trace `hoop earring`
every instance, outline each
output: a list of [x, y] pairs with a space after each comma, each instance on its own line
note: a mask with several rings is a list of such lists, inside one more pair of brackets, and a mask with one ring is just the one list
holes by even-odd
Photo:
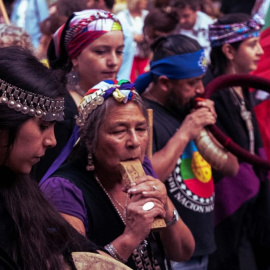
[[93, 171], [95, 168], [93, 162], [93, 158], [92, 153], [89, 153], [87, 158], [88, 160], [86, 168], [87, 171]]

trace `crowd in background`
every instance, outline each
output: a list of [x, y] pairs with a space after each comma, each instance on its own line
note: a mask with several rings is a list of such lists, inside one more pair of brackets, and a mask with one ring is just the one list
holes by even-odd
[[[149, 45], [145, 40], [148, 36], [143, 34], [143, 30], [144, 20], [149, 11], [153, 11], [157, 8], [162, 10], [169, 17], [173, 17], [177, 16], [179, 23], [167, 33], [175, 33], [184, 34], [198, 39], [201, 46], [205, 48], [208, 61], [210, 49], [208, 38], [208, 26], [215, 19], [225, 14], [241, 12], [253, 15], [258, 12], [264, 19], [270, 1], [257, 0], [249, 1], [238, 1], [235, 3], [232, 1], [215, 1], [205, 0], [191, 1], [188, 7], [190, 10], [184, 10], [185, 2], [181, 3], [180, 9], [182, 14], [175, 15], [168, 11], [168, 7], [177, 7], [178, 4], [163, 0], [151, 1], [88, 1], [84, 0], [76, 1], [67, 1], [63, 0], [57, 1], [42, 0], [36, 1], [10, 1], [4, 0], [5, 9], [10, 22], [30, 35], [32, 45], [35, 50], [35, 54], [41, 59], [46, 58], [47, 47], [52, 35], [73, 12], [91, 8], [96, 8], [110, 11], [116, 14], [123, 26], [126, 37], [127, 47], [130, 49], [124, 55], [124, 65], [127, 67], [121, 69], [119, 78], [131, 79], [131, 81], [135, 81], [136, 77], [147, 70], [148, 63], [151, 57]], [[3, 15], [0, 20], [5, 23]], [[172, 22], [170, 28], [174, 26]]]
[[[199, 0], [190, 2], [186, 1], [180, 2], [179, 8], [177, 1], [173, 2], [164, 0], [150, 1], [112, 1], [85, 1], [87, 0], [73, 1], [60, 0], [58, 1], [41, 0], [25, 1], [21, 0], [13, 1], [9, 1], [5, 0], [4, 3], [9, 21], [14, 25], [25, 31], [30, 36], [32, 45], [35, 53], [39, 59], [45, 59], [49, 42], [53, 34], [73, 12], [91, 8], [96, 8], [110, 11], [116, 14], [122, 24], [125, 35], [125, 45], [124, 60], [118, 77], [135, 81], [136, 77], [148, 69], [149, 60], [151, 59], [151, 51], [147, 40], [148, 36], [144, 29], [144, 23], [146, 15], [150, 12], [151, 19], [147, 19], [151, 24], [155, 16], [151, 14], [157, 9], [161, 10], [160, 16], [166, 16], [168, 20], [179, 20], [179, 23], [169, 22], [170, 26], [170, 30], [165, 32], [170, 34], [175, 33], [183, 34], [194, 38], [198, 40], [200, 44], [205, 50], [208, 63], [209, 63], [210, 44], [208, 38], [208, 25], [212, 23], [215, 18], [218, 18], [224, 14], [241, 12], [252, 15], [259, 14], [264, 18], [266, 14], [269, 4], [268, 0], [237, 1], [237, 3], [230, 1], [223, 1]], [[161, 27], [161, 31], [166, 23], [160, 20], [157, 28]], [[1, 18], [2, 23], [6, 23], [3, 15]], [[177, 14], [168, 9], [169, 7], [175, 10]]]

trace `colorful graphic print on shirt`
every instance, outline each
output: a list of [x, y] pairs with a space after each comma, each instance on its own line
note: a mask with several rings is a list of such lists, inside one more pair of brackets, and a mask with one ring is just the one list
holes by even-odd
[[178, 160], [174, 170], [168, 179], [168, 185], [169, 187], [168, 192], [172, 194], [176, 200], [180, 203], [185, 207], [195, 212], [206, 213], [214, 211], [214, 185], [211, 168], [210, 164], [206, 162], [199, 152], [194, 142], [190, 141], [186, 147], [182, 155]]

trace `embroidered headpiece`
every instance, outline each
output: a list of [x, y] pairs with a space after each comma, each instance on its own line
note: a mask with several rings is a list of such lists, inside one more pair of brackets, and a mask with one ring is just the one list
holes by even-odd
[[82, 51], [86, 47], [91, 43], [102, 35], [110, 31], [122, 30], [121, 24], [117, 18], [112, 13], [102, 10], [98, 10], [92, 9], [78, 12], [75, 12], [69, 21], [58, 29], [53, 36], [56, 57], [59, 57], [61, 53], [61, 46], [60, 42], [63, 43], [69, 57], [72, 59], [78, 56]]
[[28, 114], [29, 116], [41, 118], [46, 121], [58, 121], [63, 120], [64, 114], [64, 98], [54, 99], [23, 90], [4, 81], [4, 80], [0, 79], [0, 104], [6, 104], [9, 108], [14, 110], [23, 114]]
[[76, 124], [79, 126], [83, 126], [87, 118], [91, 113], [94, 110], [99, 106], [102, 105], [105, 100], [111, 96], [113, 96], [116, 101], [126, 103], [134, 98], [135, 92], [134, 84], [126, 80], [115, 81], [111, 81], [107, 80], [101, 82], [96, 85], [86, 93], [80, 104], [78, 109], [79, 111], [79, 115], [76, 120]]
[[224, 25], [216, 23], [209, 25], [209, 38], [211, 45], [211, 47], [215, 47], [230, 43], [232, 43], [244, 40], [248, 38], [254, 37], [258, 37], [260, 35], [260, 31], [262, 27], [264, 24], [264, 20], [257, 14], [253, 17], [254, 18], [247, 21], [240, 23], [228, 24]]
[[156, 61], [152, 61], [150, 64], [150, 71], [139, 76], [135, 82], [135, 86], [136, 90], [140, 93], [144, 92], [147, 87], [153, 79], [152, 75], [159, 76], [164, 75], [170, 79], [184, 79], [196, 77], [203, 75], [206, 71], [207, 63], [204, 53], [204, 49], [202, 49], [195, 52], [177, 55], [172, 55]]

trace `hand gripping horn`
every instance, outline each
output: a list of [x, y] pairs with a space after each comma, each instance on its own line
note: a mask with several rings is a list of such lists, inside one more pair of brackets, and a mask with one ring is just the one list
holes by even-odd
[[[218, 77], [213, 80], [205, 87], [205, 91], [204, 98], [209, 99], [212, 95], [212, 94], [221, 90], [228, 87], [240, 86], [249, 88], [250, 87], [263, 90], [270, 93], [270, 80], [266, 79], [253, 75], [237, 75], [233, 74], [231, 75], [223, 75]], [[259, 156], [252, 154], [248, 151], [242, 148], [238, 145], [230, 138], [226, 135], [215, 125], [208, 125], [207, 128], [222, 145], [228, 150], [236, 156], [246, 162], [264, 169], [270, 170], [270, 162], [259, 157]]]

